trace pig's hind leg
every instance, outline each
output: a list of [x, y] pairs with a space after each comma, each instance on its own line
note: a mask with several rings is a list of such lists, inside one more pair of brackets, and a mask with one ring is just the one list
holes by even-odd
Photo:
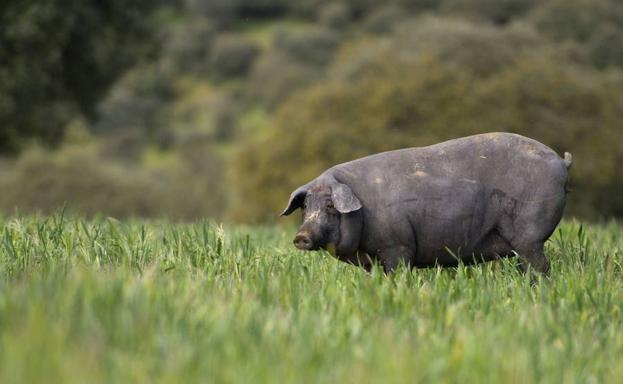
[[550, 267], [549, 261], [544, 253], [544, 244], [547, 240], [557, 225], [560, 218], [557, 212], [552, 212], [548, 207], [543, 204], [530, 203], [523, 205], [517, 215], [506, 216], [501, 222], [499, 226], [500, 234], [511, 246], [513, 251], [517, 253], [520, 263], [519, 268], [525, 272], [530, 268], [537, 272], [547, 274]]
[[474, 257], [464, 260], [464, 264], [475, 264], [481, 262], [487, 262], [513, 256], [512, 247], [500, 234], [497, 228], [494, 228], [491, 232], [484, 237], [474, 249], [473, 256]]

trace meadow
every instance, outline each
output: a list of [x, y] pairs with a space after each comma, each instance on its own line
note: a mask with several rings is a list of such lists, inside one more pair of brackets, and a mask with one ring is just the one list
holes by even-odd
[[563, 222], [545, 247], [552, 264], [551, 276], [534, 281], [518, 272], [512, 259], [472, 267], [414, 270], [402, 269], [388, 277], [378, 268], [370, 272], [338, 262], [326, 253], [302, 253], [291, 246], [292, 227], [223, 226], [207, 221], [180, 225], [162, 220], [117, 220], [103, 216], [90, 219], [60, 213], [49, 216], [4, 217], [0, 221], [0, 383], [196, 382], [296, 383], [359, 382], [504, 382], [515, 383], [538, 382], [620, 382], [623, 370], [623, 227], [614, 222], [590, 225], [571, 220]]

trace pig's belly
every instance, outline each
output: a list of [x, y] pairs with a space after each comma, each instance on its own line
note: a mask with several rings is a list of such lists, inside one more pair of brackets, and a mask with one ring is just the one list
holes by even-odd
[[[501, 237], [495, 229], [484, 236], [477, 244], [472, 246], [457, 242], [451, 243], [451, 240], [434, 244], [423, 244], [418, 248], [414, 262], [414, 266], [419, 267], [450, 266], [455, 266], [459, 264], [459, 260], [465, 264], [472, 264], [490, 261], [512, 256], [513, 254], [510, 244]], [[452, 244], [450, 245], [441, 245], [443, 244]]]
[[510, 252], [510, 246], [499, 235], [495, 229], [496, 219], [495, 212], [488, 212], [486, 200], [478, 199], [478, 194], [472, 193], [465, 202], [449, 201], [438, 204], [421, 205], [411, 216], [415, 220], [416, 244], [416, 255], [414, 261], [415, 266], [432, 266], [436, 265], [449, 266], [457, 265], [459, 260], [466, 263], [491, 260]]

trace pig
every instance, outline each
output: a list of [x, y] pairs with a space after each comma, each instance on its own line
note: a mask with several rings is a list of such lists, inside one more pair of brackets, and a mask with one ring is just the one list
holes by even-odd
[[379, 263], [388, 274], [401, 264], [411, 267], [455, 266], [461, 263], [470, 264], [517, 256], [520, 269], [548, 273], [549, 262], [544, 253], [544, 244], [561, 220], [565, 205], [572, 155], [566, 151], [563, 158], [544, 144], [521, 135], [509, 133], [489, 133], [460, 138], [429, 146], [395, 150], [376, 154], [333, 166], [311, 181], [293, 191], [281, 216], [286, 216], [301, 208], [303, 220], [293, 241], [296, 248], [310, 251], [324, 249], [330, 251], [337, 259], [369, 269]]

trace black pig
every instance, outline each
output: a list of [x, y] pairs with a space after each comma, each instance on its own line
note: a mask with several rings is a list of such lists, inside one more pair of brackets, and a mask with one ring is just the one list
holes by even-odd
[[307, 250], [327, 249], [341, 260], [370, 269], [372, 262], [379, 262], [388, 273], [402, 262], [411, 267], [456, 266], [459, 260], [467, 264], [519, 255], [521, 269], [526, 270], [529, 266], [538, 272], [548, 272], [549, 263], [543, 252], [544, 243], [552, 233], [562, 217], [565, 203], [571, 155], [566, 152], [563, 160], [551, 149], [536, 141], [519, 135], [506, 133], [489, 133], [452, 140], [426, 147], [397, 150], [377, 154], [334, 166], [293, 192], [282, 215], [289, 215], [298, 208], [303, 209], [303, 222], [294, 239], [296, 248]]

